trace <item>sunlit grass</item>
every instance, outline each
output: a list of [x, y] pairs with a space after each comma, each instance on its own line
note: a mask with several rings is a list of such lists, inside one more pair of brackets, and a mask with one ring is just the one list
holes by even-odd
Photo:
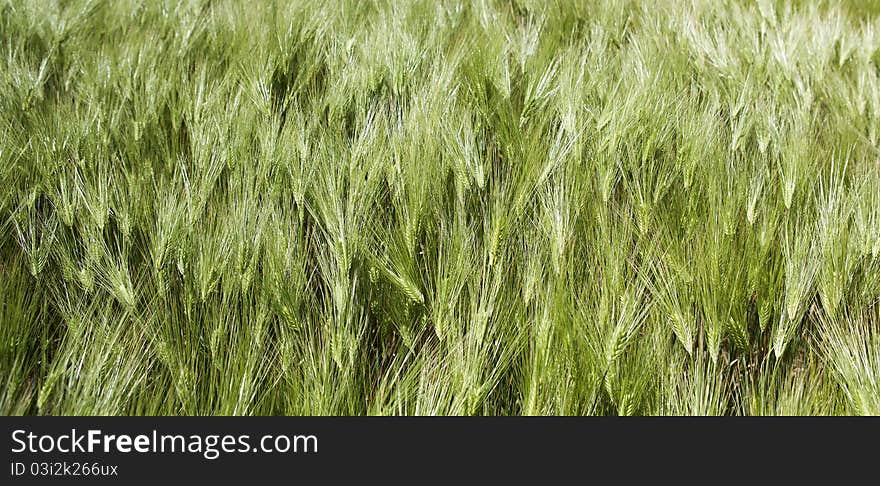
[[880, 19], [876, 2], [698, 1], [282, 1], [193, 0], [47, 1], [0, 0], [0, 412], [7, 414], [880, 414]]

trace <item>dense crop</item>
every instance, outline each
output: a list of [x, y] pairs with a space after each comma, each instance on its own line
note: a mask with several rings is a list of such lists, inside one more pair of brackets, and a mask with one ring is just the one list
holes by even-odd
[[447, 1], [1, 0], [0, 22], [0, 413], [55, 414], [880, 414], [880, 18], [871, 2], [721, 1]]

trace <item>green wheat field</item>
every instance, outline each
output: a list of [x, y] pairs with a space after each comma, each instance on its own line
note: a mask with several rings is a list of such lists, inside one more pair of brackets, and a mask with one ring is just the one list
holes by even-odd
[[17, 415], [877, 415], [880, 409], [880, 3], [851, 1], [520, 1], [0, 0], [0, 414]]

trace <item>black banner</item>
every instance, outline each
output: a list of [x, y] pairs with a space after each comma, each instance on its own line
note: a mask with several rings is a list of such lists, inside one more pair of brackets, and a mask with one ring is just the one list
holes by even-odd
[[452, 481], [459, 484], [537, 481], [539, 485], [566, 482], [592, 483], [695, 480], [699, 482], [734, 477], [762, 484], [775, 474], [787, 482], [800, 475], [814, 480], [829, 472], [837, 485], [849, 477], [876, 480], [880, 419], [756, 418], [396, 418], [268, 417], [256, 418], [42, 417], [3, 417], [4, 484], [181, 484], [238, 484], [259, 479], [284, 484], [336, 484], [354, 480], [388, 484]]

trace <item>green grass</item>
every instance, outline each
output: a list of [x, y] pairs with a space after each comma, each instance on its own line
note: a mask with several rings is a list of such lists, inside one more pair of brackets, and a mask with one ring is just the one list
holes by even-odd
[[278, 1], [190, 0], [48, 1], [0, 0], [0, 412], [7, 414], [622, 414], [880, 414], [880, 10], [877, 2], [702, 1]]

